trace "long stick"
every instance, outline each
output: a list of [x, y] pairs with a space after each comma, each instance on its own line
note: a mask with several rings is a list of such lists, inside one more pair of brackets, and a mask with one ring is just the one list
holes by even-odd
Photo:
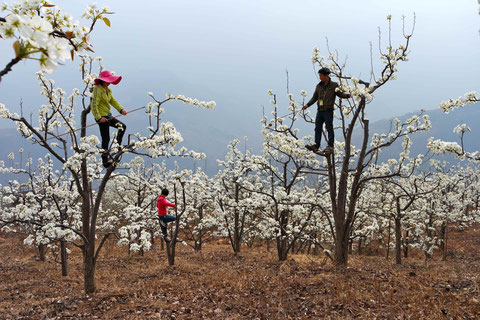
[[276, 118], [279, 119], [284, 118], [290, 115], [296, 114], [297, 113], [303, 110], [301, 109], [299, 109], [299, 110], [291, 112], [283, 116]]
[[[53, 136], [46, 139], [43, 141], [46, 141], [66, 135], [71, 133], [76, 132], [84, 128], [87, 128], [93, 126], [97, 124], [97, 122], [96, 122], [83, 127], [79, 128], [72, 131], [69, 131], [62, 134]], [[127, 114], [130, 113], [146, 108], [146, 106], [144, 106], [131, 110], [132, 111], [127, 111]], [[118, 118], [119, 117], [124, 115], [122, 114], [119, 115], [114, 117], [110, 117], [110, 119]], [[42, 141], [37, 141], [32, 144], [35, 144], [40, 142]]]

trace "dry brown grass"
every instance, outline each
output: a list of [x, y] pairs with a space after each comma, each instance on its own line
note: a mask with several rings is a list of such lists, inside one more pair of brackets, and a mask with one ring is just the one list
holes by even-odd
[[35, 251], [21, 245], [21, 239], [0, 234], [0, 319], [177, 319], [477, 319], [480, 314], [480, 236], [477, 230], [454, 234], [450, 242], [453, 253], [446, 262], [435, 258], [427, 264], [420, 258], [406, 259], [404, 266], [397, 266], [380, 256], [351, 256], [348, 270], [338, 274], [322, 256], [293, 255], [284, 263], [277, 262], [274, 252], [267, 252], [264, 247], [249, 249], [245, 247], [240, 255], [234, 257], [229, 246], [222, 243], [206, 246], [201, 254], [193, 252], [187, 247], [179, 246], [175, 267], [168, 267], [166, 254], [157, 247], [143, 256], [126, 254], [126, 250], [110, 244], [105, 248], [98, 264], [96, 274], [97, 292], [89, 297], [83, 294], [81, 259], [77, 250], [70, 256], [68, 277], [60, 277], [60, 266], [50, 258], [45, 262], [37, 261]]

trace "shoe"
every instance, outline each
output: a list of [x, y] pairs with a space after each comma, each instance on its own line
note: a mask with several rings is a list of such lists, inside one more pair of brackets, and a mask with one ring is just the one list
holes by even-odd
[[319, 148], [314, 144], [312, 145], [306, 145], [305, 147], [309, 150], [315, 152], [317, 152]]
[[333, 146], [328, 146], [322, 151], [325, 153], [332, 153], [334, 150]]
[[170, 238], [168, 236], [164, 236], [164, 239], [166, 242], [170, 242]]

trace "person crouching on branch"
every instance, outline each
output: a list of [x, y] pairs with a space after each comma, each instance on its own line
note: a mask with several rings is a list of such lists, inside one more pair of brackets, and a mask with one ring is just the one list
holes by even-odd
[[158, 216], [160, 227], [162, 231], [164, 239], [167, 243], [171, 240], [168, 238], [167, 227], [167, 223], [172, 222], [176, 220], [176, 217], [171, 215], [166, 214], [167, 212], [167, 207], [171, 207], [176, 208], [176, 205], [168, 202], [166, 199], [167, 195], [168, 197], [169, 192], [167, 189], [163, 189], [157, 200]]
[[128, 114], [119, 103], [115, 99], [109, 86], [110, 84], [117, 85], [122, 80], [121, 76], [113, 76], [110, 71], [105, 70], [100, 73], [99, 77], [95, 79], [95, 85], [93, 91], [93, 95], [91, 103], [91, 111], [99, 127], [101, 135], [103, 152], [102, 157], [103, 166], [107, 168], [112, 164], [112, 160], [108, 160], [108, 148], [110, 140], [109, 127], [114, 127], [118, 128], [117, 139], [118, 144], [121, 144], [126, 128], [125, 124], [113, 117], [110, 111], [110, 105], [123, 115]]
[[350, 94], [344, 93], [336, 90], [339, 84], [331, 80], [329, 74], [332, 72], [327, 68], [323, 67], [318, 72], [321, 81], [317, 85], [314, 93], [312, 97], [302, 109], [305, 110], [315, 103], [317, 104], [317, 112], [315, 122], [315, 144], [306, 146], [306, 148], [312, 151], [317, 152], [320, 146], [321, 137], [324, 123], [326, 127], [328, 135], [328, 145], [324, 151], [325, 153], [334, 151], [334, 140], [333, 117], [336, 96], [343, 98], [350, 98]]

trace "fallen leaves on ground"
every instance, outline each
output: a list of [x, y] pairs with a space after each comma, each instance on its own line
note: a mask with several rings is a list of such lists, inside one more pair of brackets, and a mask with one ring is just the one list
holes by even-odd
[[477, 230], [453, 235], [448, 261], [442, 261], [436, 256], [426, 264], [419, 254], [406, 260], [400, 267], [380, 256], [350, 255], [348, 269], [340, 273], [322, 256], [300, 254], [290, 255], [288, 261], [278, 262], [274, 251], [268, 252], [265, 247], [242, 248], [243, 252], [235, 256], [227, 244], [220, 242], [210, 244], [197, 253], [186, 247], [178, 247], [175, 267], [168, 266], [166, 255], [157, 245], [143, 256], [136, 254], [128, 254], [125, 248], [118, 248], [113, 242], [106, 245], [97, 264], [96, 277], [97, 292], [91, 295], [84, 295], [81, 256], [75, 248], [69, 258], [69, 275], [61, 277], [60, 265], [49, 254], [45, 262], [39, 261], [33, 248], [25, 248], [18, 237], [0, 233], [0, 319], [241, 319], [466, 319], [476, 319], [480, 313], [480, 236]]

